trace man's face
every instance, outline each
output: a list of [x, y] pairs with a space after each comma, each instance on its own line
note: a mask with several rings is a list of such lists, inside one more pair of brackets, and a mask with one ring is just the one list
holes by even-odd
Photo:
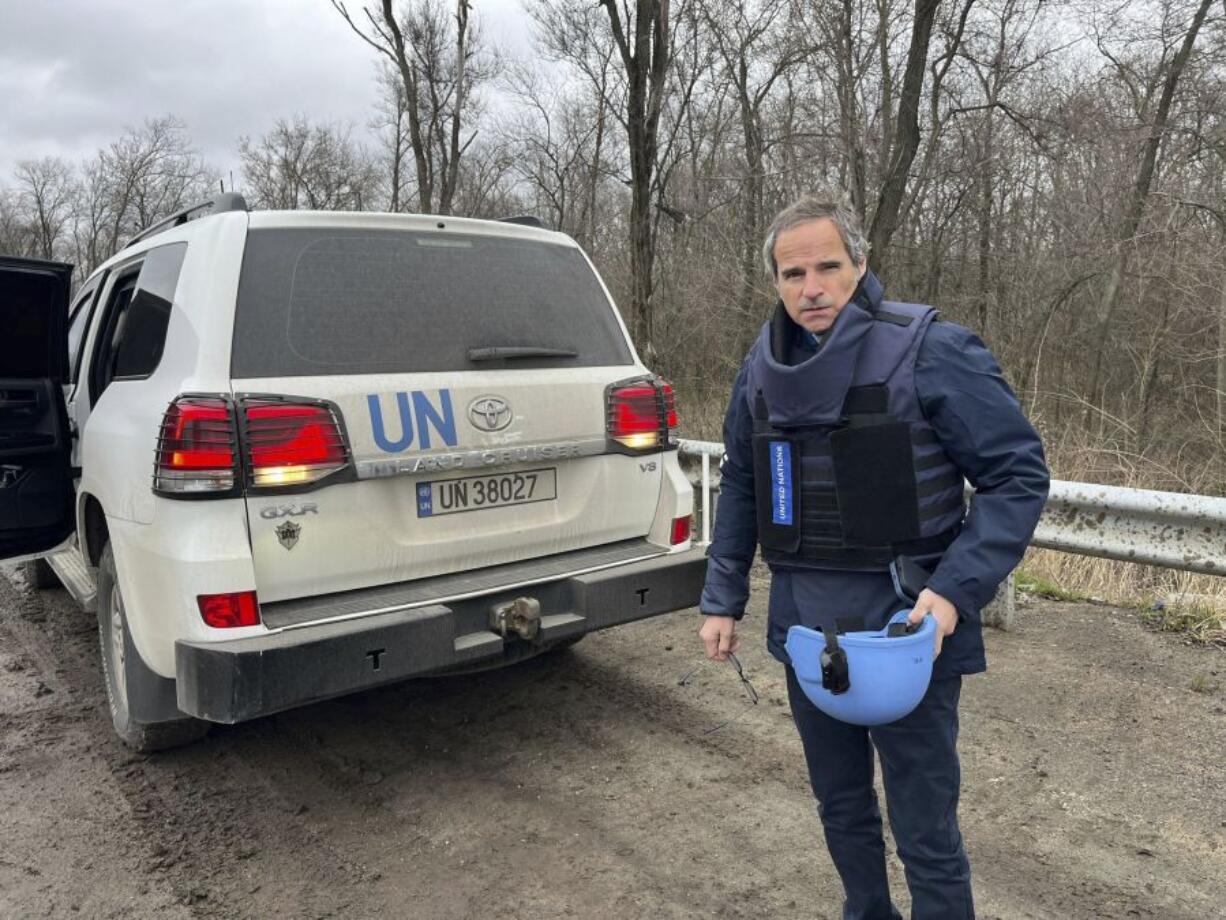
[[811, 332], [821, 334], [829, 330], [840, 312], [850, 300], [866, 268], [865, 263], [853, 263], [832, 219], [824, 218], [803, 223], [779, 234], [774, 249], [776, 268], [775, 286], [789, 316], [799, 325]]

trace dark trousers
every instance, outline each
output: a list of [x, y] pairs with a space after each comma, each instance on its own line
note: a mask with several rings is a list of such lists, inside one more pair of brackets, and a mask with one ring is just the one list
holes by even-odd
[[868, 729], [835, 720], [816, 708], [803, 693], [789, 665], [786, 677], [792, 714], [800, 734], [829, 852], [845, 888], [843, 920], [902, 920], [889, 894], [881, 818], [874, 786], [874, 748], [880, 756], [890, 824], [912, 897], [912, 920], [974, 920], [969, 864], [956, 819], [961, 770], [956, 751], [961, 676], [934, 680], [917, 710], [897, 722]]

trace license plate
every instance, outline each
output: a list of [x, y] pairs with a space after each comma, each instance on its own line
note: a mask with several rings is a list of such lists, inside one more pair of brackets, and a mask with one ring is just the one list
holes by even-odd
[[417, 483], [417, 514], [419, 518], [546, 501], [556, 499], [556, 468], [544, 468], [512, 473], [502, 473]]

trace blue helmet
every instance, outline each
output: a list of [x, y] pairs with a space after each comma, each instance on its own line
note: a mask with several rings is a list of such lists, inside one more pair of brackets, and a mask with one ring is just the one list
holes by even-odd
[[907, 625], [908, 611], [900, 611], [880, 630], [850, 632], [838, 637], [832, 629], [816, 630], [796, 624], [788, 629], [786, 649], [802, 690], [815, 706], [835, 719], [858, 725], [871, 726], [893, 722], [909, 714], [922, 700], [931, 678], [935, 647], [936, 621], [931, 615], [926, 615], [918, 627]]

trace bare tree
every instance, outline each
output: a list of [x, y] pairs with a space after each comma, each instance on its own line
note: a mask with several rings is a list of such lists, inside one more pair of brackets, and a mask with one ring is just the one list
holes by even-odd
[[0, 186], [0, 254], [6, 255], [27, 256], [30, 241], [29, 228], [18, 204], [16, 192]]
[[26, 212], [34, 245], [32, 255], [46, 259], [53, 259], [60, 256], [61, 245], [65, 230], [70, 220], [77, 192], [71, 165], [64, 159], [56, 157], [45, 157], [38, 160], [19, 161], [15, 174], [17, 182], [18, 204]]
[[974, 177], [973, 204], [977, 229], [975, 241], [978, 289], [975, 295], [977, 325], [981, 335], [989, 338], [993, 321], [992, 306], [1004, 297], [993, 269], [993, 252], [1000, 207], [1000, 183], [1008, 158], [1008, 147], [1015, 138], [1024, 144], [1034, 144], [1041, 151], [1042, 142], [1029, 115], [1014, 105], [1010, 95], [1031, 72], [1045, 64], [1060, 47], [1033, 36], [1043, 6], [1031, 0], [1003, 0], [979, 5], [984, 22], [968, 32], [959, 50], [959, 58], [966, 63], [970, 80], [981, 96], [978, 102], [965, 101], [952, 110], [957, 113], [973, 113], [973, 119], [964, 127], [966, 148], [973, 159]]
[[240, 137], [239, 150], [245, 176], [245, 191], [256, 207], [275, 209], [360, 210], [374, 206], [379, 186], [378, 172], [367, 153], [351, 140], [349, 131], [334, 125], [320, 124], [312, 125], [303, 114], [289, 120], [280, 118], [270, 131], [257, 140]]
[[[622, 170], [625, 159], [610, 147], [610, 139], [619, 128], [626, 130], [626, 73], [613, 64], [621, 59], [608, 20], [598, 5], [574, 0], [527, 0], [526, 7], [537, 27], [535, 38], [538, 53], [552, 69], [561, 63], [578, 73], [582, 88], [577, 94], [586, 110], [586, 119], [593, 127], [590, 156], [585, 161], [585, 185], [577, 228], [582, 240], [591, 245], [600, 234], [601, 224], [607, 225], [607, 215], [598, 215], [602, 184]], [[539, 81], [543, 87], [557, 82], [561, 76], [555, 71], [541, 75]], [[532, 103], [525, 103], [530, 111]]]
[[[932, 35], [940, 0], [916, 0], [909, 47], [894, 127], [894, 135], [889, 149], [888, 164], [869, 231], [870, 259], [874, 268], [879, 270], [888, 260], [890, 244], [898, 227], [911, 168], [921, 140], [919, 109], [924, 87], [924, 77]], [[965, 0], [958, 26], [934, 72], [932, 93], [936, 93], [961, 40], [962, 29], [974, 0]]]
[[[81, 271], [87, 273], [119, 249], [124, 240], [144, 227], [215, 192], [219, 174], [205, 163], [191, 141], [183, 122], [173, 116], [147, 119], [140, 128], [130, 128], [74, 171], [70, 166], [52, 166], [48, 183], [38, 182], [44, 201], [44, 218], [40, 218], [34, 202], [33, 174], [25, 175], [26, 205], [34, 208], [30, 215], [37, 225], [50, 214], [59, 214], [63, 221], [48, 219], [42, 232], [44, 243], [51, 234], [67, 248], [71, 239], [71, 254]], [[71, 187], [71, 199], [51, 191]], [[59, 202], [58, 208], [46, 209], [47, 202]]]
[[109, 180], [99, 157], [85, 162], [81, 167], [75, 218], [72, 227], [73, 246], [76, 264], [84, 275], [88, 275], [113, 252], [108, 227], [112, 220], [112, 206]]
[[184, 123], [172, 115], [147, 120], [141, 128], [131, 128], [98, 154], [98, 177], [102, 201], [106, 214], [104, 257], [117, 250], [121, 240], [162, 217], [206, 197], [217, 185], [217, 173], [206, 166], [189, 138]]
[[625, 105], [631, 187], [630, 236], [632, 289], [631, 302], [631, 326], [636, 343], [649, 356], [654, 354], [652, 303], [654, 255], [652, 195], [655, 186], [660, 117], [664, 107], [670, 56], [670, 0], [634, 0], [633, 14], [628, 6], [620, 7], [615, 0], [600, 0], [608, 16], [613, 35], [626, 75], [627, 89]]
[[[860, 99], [873, 64], [880, 62], [880, 111], [885, 119], [891, 115], [893, 82], [889, 56], [885, 52], [890, 42], [890, 0], [878, 0], [874, 11], [867, 4], [850, 0], [828, 3], [815, 0], [803, 3], [793, 0], [797, 15], [818, 44], [822, 65], [814, 77], [828, 80], [831, 73], [838, 105], [838, 130], [841, 143], [841, 184], [849, 194], [853, 207], [863, 220], [866, 214], [869, 161], [867, 145], [872, 105]], [[888, 127], [883, 127], [881, 133], [888, 138]], [[875, 11], [877, 21], [870, 19]]]
[[370, 125], [377, 132], [386, 157], [388, 209], [393, 213], [403, 211], [407, 181], [405, 163], [411, 149], [408, 133], [408, 111], [404, 87], [398, 73], [385, 64], [379, 71], [379, 80], [382, 92]]
[[[1131, 244], [1141, 224], [1154, 176], [1160, 147], [1167, 129], [1168, 121], [1178, 85], [1213, 0], [1199, 0], [1179, 47], [1171, 59], [1153, 71], [1151, 82], [1143, 88], [1138, 115], [1148, 126], [1133, 184], [1116, 237], [1116, 253], [1110, 274], [1097, 308], [1099, 346], [1095, 351], [1094, 367], [1088, 393], [1089, 407], [1098, 404], [1105, 339], [1118, 303], [1120, 287], [1127, 271], [1131, 253]], [[1112, 53], [1107, 42], [1099, 41], [1100, 50], [1115, 62], [1123, 77], [1134, 90], [1140, 89], [1131, 79], [1134, 71]], [[1157, 105], [1151, 116], [1147, 103], [1160, 82], [1161, 88]]]
[[331, 0], [334, 7], [359, 37], [389, 61], [402, 80], [409, 139], [416, 168], [418, 208], [422, 213], [450, 214], [461, 173], [461, 159], [478, 134], [470, 125], [476, 107], [475, 85], [490, 75], [492, 65], [483, 56], [479, 37], [470, 19], [470, 0], [456, 0], [453, 14], [447, 14], [441, 0], [409, 0], [397, 15], [391, 0], [364, 5], [356, 20], [342, 0]]
[[514, 214], [521, 214], [528, 210], [513, 182], [515, 160], [513, 151], [508, 150], [505, 145], [492, 140], [487, 144], [478, 139], [465, 155], [458, 180], [454, 208], [455, 213], [482, 219], [495, 219]]
[[[604, 17], [582, 0], [535, 0], [528, 9], [542, 30], [538, 37], [547, 55], [571, 65], [598, 89], [626, 135], [625, 161], [630, 176], [625, 180], [630, 196], [628, 221], [630, 293], [629, 323], [634, 340], [644, 355], [654, 355], [653, 293], [658, 210], [670, 208], [663, 195], [668, 173], [660, 168], [660, 158], [668, 139], [661, 136], [661, 121], [667, 107], [669, 91], [678, 88], [679, 106], [686, 106], [687, 86], [671, 86], [673, 43], [672, 27], [675, 16], [670, 0], [635, 0], [620, 5], [614, 0], [601, 0]], [[612, 80], [606, 46], [612, 45], [619, 65]]]
[[741, 278], [734, 316], [743, 333], [741, 350], [747, 350], [761, 320], [760, 300], [762, 291], [760, 249], [766, 221], [765, 207], [768, 131], [765, 121], [767, 103], [781, 76], [812, 54], [812, 47], [799, 40], [794, 29], [778, 27], [780, 16], [787, 16], [789, 0], [753, 0], [731, 6], [709, 0], [701, 0], [700, 9], [722, 63], [722, 73], [734, 89], [743, 141], [744, 170], [740, 206], [740, 256]]
[[580, 237], [585, 235], [591, 191], [591, 164], [599, 158], [596, 142], [601, 139], [602, 123], [600, 118], [593, 120], [588, 110], [588, 100], [580, 93], [559, 91], [535, 68], [522, 66], [509, 69], [506, 86], [519, 102], [519, 111], [504, 122], [501, 131], [507, 145], [514, 172], [536, 198], [536, 211], [547, 213], [550, 226]]

